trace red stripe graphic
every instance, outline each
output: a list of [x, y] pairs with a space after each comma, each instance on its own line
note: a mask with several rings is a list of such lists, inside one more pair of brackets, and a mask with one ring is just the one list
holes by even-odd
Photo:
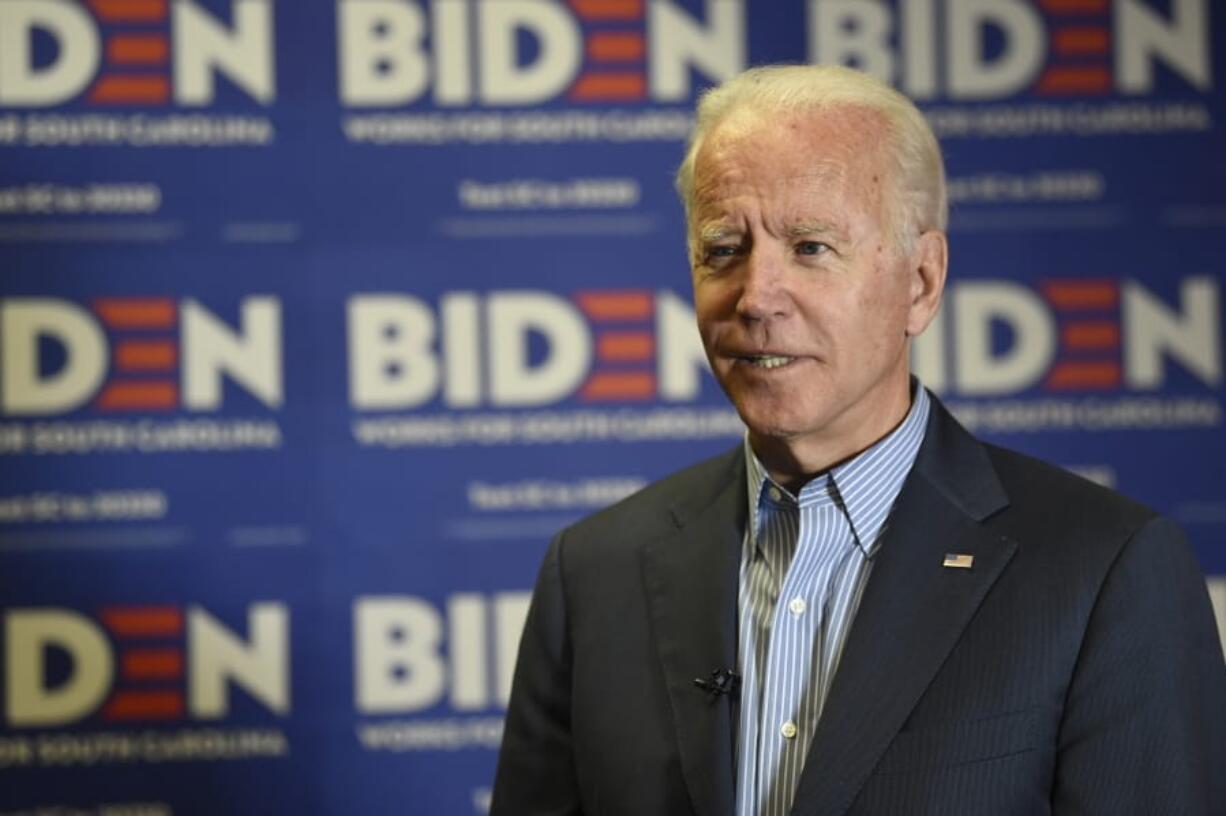
[[165, 65], [169, 58], [169, 41], [164, 35], [118, 35], [110, 38], [107, 43], [106, 52], [108, 62], [117, 65]]
[[124, 720], [149, 720], [178, 719], [184, 717], [185, 707], [182, 691], [153, 691], [143, 692], [121, 691], [114, 694], [102, 710], [103, 719], [115, 721]]
[[165, 21], [167, 14], [167, 6], [165, 0], [89, 0], [89, 5], [100, 19], [107, 22], [148, 23]]
[[640, 372], [612, 373], [604, 372], [593, 374], [584, 385], [579, 394], [580, 399], [584, 401], [629, 401], [650, 399], [656, 394], [655, 378], [652, 373]]
[[94, 301], [92, 305], [94, 311], [110, 329], [168, 329], [174, 327], [176, 320], [176, 311], [175, 302], [168, 298], [103, 298]]
[[183, 675], [184, 659], [181, 651], [174, 649], [141, 649], [127, 651], [121, 655], [121, 676], [126, 680], [176, 679]]
[[1086, 280], [1084, 281], [1046, 281], [1041, 284], [1040, 289], [1045, 299], [1055, 308], [1065, 310], [1106, 309], [1117, 307], [1118, 301], [1118, 287], [1114, 281], [1104, 280]]
[[598, 62], [615, 62], [638, 61], [643, 59], [646, 51], [644, 37], [637, 33], [594, 33], [587, 39], [586, 52], [588, 59]]
[[588, 318], [597, 321], [641, 321], [651, 319], [653, 312], [653, 302], [650, 292], [642, 291], [622, 290], [624, 291], [588, 291], [576, 293], [575, 300]]
[[646, 95], [646, 80], [642, 74], [632, 73], [603, 73], [601, 74], [587, 74], [580, 77], [569, 93], [569, 98], [576, 101], [619, 100], [629, 101], [643, 99]]
[[1045, 382], [1044, 387], [1050, 390], [1109, 390], [1117, 388], [1121, 382], [1121, 366], [1116, 362], [1104, 361], [1106, 362], [1062, 362], [1053, 367]]
[[176, 607], [142, 606], [144, 607], [108, 607], [101, 610], [99, 617], [105, 627], [118, 637], [169, 637], [181, 635], [183, 628], [183, 617], [182, 610]]
[[157, 76], [143, 76], [112, 75], [101, 77], [89, 93], [89, 102], [97, 104], [166, 104], [170, 98], [170, 87], [168, 78]]
[[1097, 27], [1072, 27], [1055, 31], [1053, 35], [1053, 51], [1057, 54], [1063, 56], [1098, 56], [1105, 55], [1109, 52], [1110, 39], [1108, 29]]
[[604, 332], [597, 337], [597, 359], [606, 362], [639, 362], [651, 360], [655, 353], [655, 341], [653, 335], [647, 332]]
[[1111, 88], [1111, 76], [1108, 68], [1094, 67], [1053, 67], [1046, 70], [1040, 78], [1037, 88], [1038, 93], [1047, 95], [1082, 94], [1106, 94]]
[[1061, 331], [1061, 343], [1064, 348], [1071, 351], [1098, 351], [1118, 348], [1120, 344], [1120, 330], [1118, 324], [1108, 321], [1079, 321], [1066, 324]]
[[1094, 14], [1105, 13], [1108, 8], [1108, 0], [1039, 0], [1040, 9], [1053, 14]]
[[641, 20], [644, 14], [644, 0], [569, 0], [571, 7], [579, 17], [589, 21], [632, 21]]
[[96, 401], [96, 409], [104, 411], [129, 410], [170, 410], [178, 406], [178, 385], [173, 381], [158, 380], [156, 381], [116, 381], [107, 385]]
[[118, 343], [115, 348], [114, 358], [116, 367], [121, 371], [134, 372], [166, 371], [173, 370], [177, 363], [178, 356], [176, 344], [172, 341], [154, 340], [143, 341], [127, 340]]

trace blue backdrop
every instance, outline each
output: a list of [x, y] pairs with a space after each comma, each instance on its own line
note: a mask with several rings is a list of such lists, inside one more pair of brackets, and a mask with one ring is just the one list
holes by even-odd
[[1171, 515], [1187, 530], [1218, 597], [1226, 597], [1226, 447], [1222, 431], [1226, 189], [1221, 10], [1209, 0], [776, 0], [432, 0], [0, 0], [0, 640], [0, 814], [60, 806], [91, 814], [352, 813], [484, 813], [518, 636], [538, 560], [554, 530], [665, 473], [737, 443], [742, 429], [706, 369], [694, 331], [680, 209], [670, 186], [698, 91], [754, 63], [844, 61], [885, 77], [920, 102], [945, 146], [950, 177], [952, 277], [941, 319], [915, 347], [916, 371], [975, 432], [1103, 481]]

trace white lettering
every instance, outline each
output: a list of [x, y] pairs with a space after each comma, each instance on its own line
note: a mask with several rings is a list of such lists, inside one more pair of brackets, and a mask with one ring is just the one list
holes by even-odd
[[378, 409], [413, 407], [429, 400], [437, 392], [440, 376], [438, 362], [431, 349], [435, 336], [435, 322], [433, 314], [427, 306], [415, 298], [393, 295], [369, 295], [350, 298], [348, 309], [349, 360], [351, 401], [357, 408]]
[[1135, 282], [1125, 282], [1122, 287], [1122, 315], [1125, 332], [1124, 342], [1125, 380], [1134, 389], [1153, 389], [1161, 387], [1165, 380], [1164, 358], [1169, 355], [1208, 385], [1217, 386], [1222, 383], [1221, 330], [1218, 286], [1212, 278], [1205, 276], [1185, 279], [1180, 283], [1180, 308], [1176, 312]]
[[[51, 106], [67, 101], [82, 91], [88, 84], [97, 68], [100, 58], [99, 36], [90, 18], [76, 3], [65, 0], [4, 0], [0, 5], [0, 104], [9, 105]], [[48, 34], [56, 41], [57, 55], [51, 63], [38, 67], [33, 65], [32, 40], [35, 29]]]
[[176, 0], [170, 4], [173, 15], [175, 90], [176, 101], [183, 105], [203, 106], [214, 102], [214, 74], [220, 71], [260, 103], [268, 104], [274, 100], [274, 65], [272, 45], [272, 3], [267, 0], [233, 0], [233, 30], [228, 30], [191, 0]]
[[429, 71], [422, 44], [426, 29], [423, 13], [418, 7], [399, 0], [348, 0], [338, 5], [340, 53], [340, 83], [342, 96], [346, 104], [365, 106], [391, 106], [410, 102], [422, 94], [429, 80]]
[[[1045, 58], [1045, 32], [1040, 18], [1032, 7], [1018, 0], [949, 0], [946, 12], [949, 56], [949, 87], [952, 95], [961, 98], [992, 98], [1021, 90], [1033, 81]], [[1003, 36], [1005, 45], [1002, 53], [989, 61], [984, 54], [984, 31], [989, 26], [997, 28]]]
[[[963, 282], [953, 294], [953, 309], [957, 335], [955, 339], [955, 367], [959, 392], [968, 396], [1005, 393], [1022, 389], [1036, 381], [1049, 366], [1055, 350], [1055, 323], [1037, 295], [1020, 285], [1011, 282], [995, 281], [991, 282]], [[1011, 347], [1002, 354], [993, 354], [992, 327], [997, 322], [1007, 325], [1013, 334]]]
[[[551, 294], [507, 291], [490, 293], [487, 303], [488, 341], [491, 381], [491, 398], [499, 405], [542, 405], [562, 399], [571, 393], [584, 378], [591, 358], [591, 342], [586, 325], [570, 304]], [[529, 339], [534, 332], [545, 341], [546, 353], [542, 359], [533, 363]]]
[[[76, 305], [57, 300], [34, 298], [7, 299], [0, 307], [0, 352], [4, 366], [0, 376], [0, 399], [6, 414], [49, 414], [67, 411], [84, 404], [99, 387], [107, 371], [107, 346], [105, 337], [90, 314]], [[39, 337], [50, 338], [64, 347], [65, 361], [58, 371], [45, 375], [40, 372]]]
[[717, 82], [730, 78], [745, 68], [744, 15], [741, 0], [705, 0], [706, 27], [702, 26], [670, 0], [653, 0], [647, 4], [649, 36], [648, 67], [652, 94], [658, 101], [678, 101], [688, 99], [691, 93], [690, 71], [695, 66], [710, 79]]
[[444, 665], [439, 652], [443, 632], [441, 616], [431, 605], [411, 597], [366, 597], [355, 602], [355, 682], [357, 707], [364, 713], [404, 712], [429, 707], [441, 698], [445, 687]]
[[188, 613], [189, 671], [189, 698], [191, 714], [201, 718], [214, 719], [225, 717], [229, 710], [228, 683], [234, 681], [272, 711], [281, 714], [289, 712], [288, 614], [283, 604], [258, 603], [248, 610], [249, 641], [245, 643], [201, 607], [192, 607]]
[[893, 81], [895, 68], [894, 55], [888, 43], [892, 27], [891, 13], [880, 0], [810, 0], [810, 37], [812, 62], [847, 65], [868, 73], [887, 83]]
[[1128, 93], [1145, 93], [1153, 90], [1154, 80], [1153, 67], [1156, 57], [1198, 89], [1207, 92], [1211, 87], [1209, 48], [1210, 29], [1205, 0], [1173, 0], [1171, 21], [1165, 21], [1145, 3], [1134, 0], [1119, 0], [1114, 4], [1116, 37], [1115, 56], [1119, 90]]
[[[485, 104], [529, 104], [543, 101], [557, 94], [571, 82], [581, 62], [580, 44], [582, 36], [573, 18], [561, 8], [546, 0], [501, 0], [480, 5], [479, 25], [481, 97]], [[517, 41], [521, 32], [530, 33], [537, 42], [537, 55], [530, 64], [521, 64]]]
[[[68, 723], [89, 713], [100, 704], [110, 687], [113, 675], [113, 664], [107, 639], [96, 625], [80, 614], [61, 610], [14, 609], [7, 612], [5, 630], [6, 700], [9, 722], [15, 726], [47, 726]], [[55, 687], [45, 685], [47, 652], [50, 647], [61, 650], [71, 658], [73, 668], [68, 678]]]
[[249, 297], [242, 302], [240, 321], [241, 327], [237, 333], [193, 300], [187, 299], [182, 303], [183, 391], [185, 407], [194, 410], [214, 410], [222, 404], [222, 375], [227, 373], [270, 408], [281, 407], [283, 396], [281, 369], [280, 310], [278, 301], [270, 296]]

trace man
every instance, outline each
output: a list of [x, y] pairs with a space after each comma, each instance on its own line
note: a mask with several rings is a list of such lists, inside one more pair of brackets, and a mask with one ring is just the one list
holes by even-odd
[[491, 808], [494, 816], [576, 814], [767, 816], [861, 813], [951, 814], [1076, 813], [1226, 813], [1226, 672], [1202, 577], [1177, 529], [1145, 508], [1057, 469], [974, 440], [909, 376], [908, 343], [932, 321], [944, 286], [947, 256], [943, 171], [937, 142], [913, 105], [889, 88], [846, 68], [775, 67], [751, 70], [705, 95], [678, 183], [687, 209], [697, 319], [712, 368], [748, 428], [745, 446], [672, 476], [559, 534], [546, 554], [522, 642]]

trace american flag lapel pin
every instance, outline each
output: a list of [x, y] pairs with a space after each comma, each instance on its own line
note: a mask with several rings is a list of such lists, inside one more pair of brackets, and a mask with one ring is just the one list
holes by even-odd
[[956, 553], [947, 553], [944, 558], [943, 567], [949, 568], [968, 569], [973, 567], [974, 556], [970, 554]]

